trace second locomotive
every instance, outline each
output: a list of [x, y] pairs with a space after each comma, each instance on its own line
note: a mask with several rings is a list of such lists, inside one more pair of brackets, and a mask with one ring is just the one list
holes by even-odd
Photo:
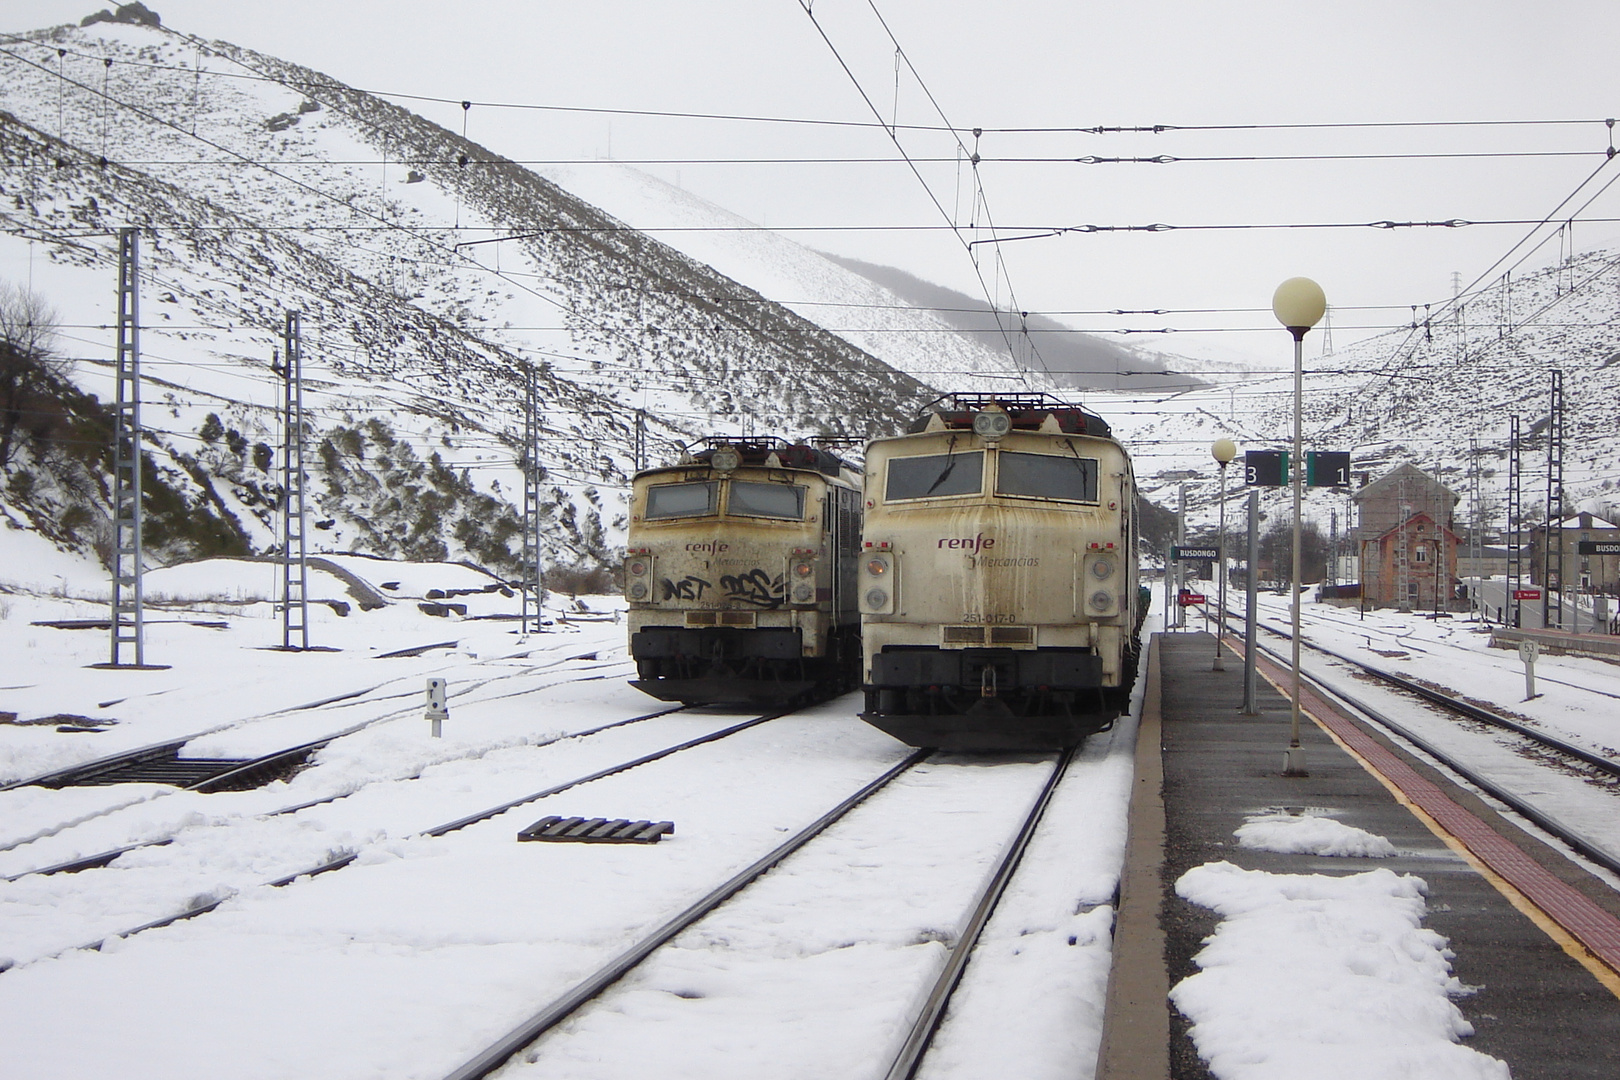
[[629, 542], [625, 563], [631, 655], [638, 670], [632, 685], [660, 699], [696, 704], [741, 702], [792, 705], [852, 688], [859, 675], [859, 622], [855, 586], [861, 519], [859, 475], [834, 454], [816, 447], [777, 440], [713, 439], [677, 464], [640, 472], [633, 483]]

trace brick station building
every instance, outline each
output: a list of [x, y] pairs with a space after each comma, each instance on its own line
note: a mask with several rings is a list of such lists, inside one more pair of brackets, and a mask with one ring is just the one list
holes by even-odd
[[1370, 604], [1420, 609], [1442, 610], [1449, 607], [1454, 596], [1459, 549], [1464, 543], [1454, 530], [1454, 509], [1460, 497], [1428, 474], [1406, 463], [1356, 491], [1352, 497], [1357, 507], [1360, 566], [1363, 596]]

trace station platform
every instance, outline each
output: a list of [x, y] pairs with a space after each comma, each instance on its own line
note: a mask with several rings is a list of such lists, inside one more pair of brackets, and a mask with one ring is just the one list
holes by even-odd
[[[1291, 716], [1289, 700], [1264, 677], [1257, 679], [1257, 716], [1242, 716], [1242, 655], [1224, 652], [1224, 671], [1212, 671], [1216, 640], [1208, 633], [1156, 634], [1144, 668], [1145, 698], [1108, 1006], [1097, 1076], [1102, 1080], [1201, 1080], [1212, 1075], [1196, 1052], [1185, 1020], [1167, 1000], [1169, 988], [1197, 971], [1193, 960], [1220, 917], [1175, 895], [1174, 884], [1186, 870], [1215, 861], [1281, 874], [1350, 875], [1381, 867], [1422, 878], [1429, 888], [1424, 926], [1449, 939], [1453, 974], [1475, 992], [1453, 1000], [1476, 1032], [1464, 1045], [1507, 1062], [1515, 1080], [1591, 1080], [1620, 1077], [1620, 975], [1591, 951], [1560, 931], [1535, 904], [1581, 908], [1608, 938], [1620, 925], [1620, 899], [1610, 888], [1363, 723], [1340, 714], [1327, 720], [1338, 740], [1309, 715], [1328, 711], [1327, 703], [1307, 696], [1300, 734], [1309, 776], [1282, 776]], [[1249, 816], [1285, 809], [1308, 809], [1389, 839], [1400, 854], [1389, 858], [1338, 858], [1240, 848], [1233, 834]], [[1545, 883], [1551, 902], [1520, 891], [1441, 833], [1447, 829], [1473, 834], [1471, 843], [1523, 849], [1525, 869], [1511, 880]], [[1434, 787], [1416, 799], [1394, 795], [1374, 767], [1410, 788]], [[1437, 815], [1425, 812], [1441, 802], [1451, 808]]]
[[1491, 646], [1514, 650], [1520, 641], [1533, 640], [1539, 643], [1544, 651], [1556, 654], [1584, 655], [1612, 661], [1620, 661], [1620, 636], [1596, 632], [1580, 633], [1547, 629], [1496, 627], [1491, 628]]

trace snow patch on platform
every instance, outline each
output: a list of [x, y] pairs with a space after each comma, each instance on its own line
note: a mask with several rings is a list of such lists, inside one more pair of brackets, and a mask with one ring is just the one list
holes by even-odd
[[1423, 927], [1426, 886], [1421, 879], [1383, 869], [1348, 876], [1288, 875], [1246, 870], [1224, 861], [1193, 868], [1176, 881], [1176, 894], [1219, 913], [1224, 918], [1195, 960], [1201, 970], [1172, 989], [1171, 1000], [1194, 1023], [1190, 1033], [1199, 1052], [1219, 1080], [1337, 1080], [1405, 1076], [1439, 1080], [1509, 1080], [1506, 1063], [1457, 1044], [1474, 1030], [1450, 998], [1468, 992], [1451, 972], [1446, 938]]

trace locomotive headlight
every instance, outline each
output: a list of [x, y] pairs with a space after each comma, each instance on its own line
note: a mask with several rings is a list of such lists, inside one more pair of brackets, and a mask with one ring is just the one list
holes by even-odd
[[888, 551], [890, 545], [883, 541], [879, 550], [883, 553], [869, 552], [867, 561], [862, 566], [862, 572], [866, 578], [861, 595], [861, 609], [863, 614], [882, 615], [895, 614], [898, 568], [894, 555]]
[[634, 577], [641, 577], [646, 575], [648, 570], [647, 562], [640, 560], [633, 560], [628, 563], [626, 568], [628, 573]]
[[800, 584], [794, 590], [793, 595], [795, 602], [802, 603], [807, 603], [811, 601], [814, 595], [814, 591], [810, 585], [806, 584]]
[[735, 470], [741, 465], [741, 455], [736, 448], [729, 446], [724, 446], [715, 450], [710, 460], [711, 467], [718, 471], [727, 472]]
[[799, 562], [794, 567], [794, 573], [800, 577], [808, 577], [814, 572], [814, 568], [813, 564], [806, 562]]
[[1076, 582], [1077, 596], [1084, 596], [1083, 606], [1085, 615], [1098, 618], [1117, 616], [1120, 612], [1121, 599], [1112, 591], [1117, 588], [1112, 580], [1120, 574], [1116, 555], [1093, 551], [1085, 557], [1083, 573]]
[[629, 586], [628, 593], [629, 597], [634, 600], [642, 600], [646, 598], [648, 594], [648, 586], [643, 582], [638, 581], [633, 583]]
[[1011, 418], [1003, 411], [998, 409], [993, 411], [988, 410], [977, 413], [973, 419], [973, 432], [983, 438], [998, 439], [1008, 434], [1012, 426]]

